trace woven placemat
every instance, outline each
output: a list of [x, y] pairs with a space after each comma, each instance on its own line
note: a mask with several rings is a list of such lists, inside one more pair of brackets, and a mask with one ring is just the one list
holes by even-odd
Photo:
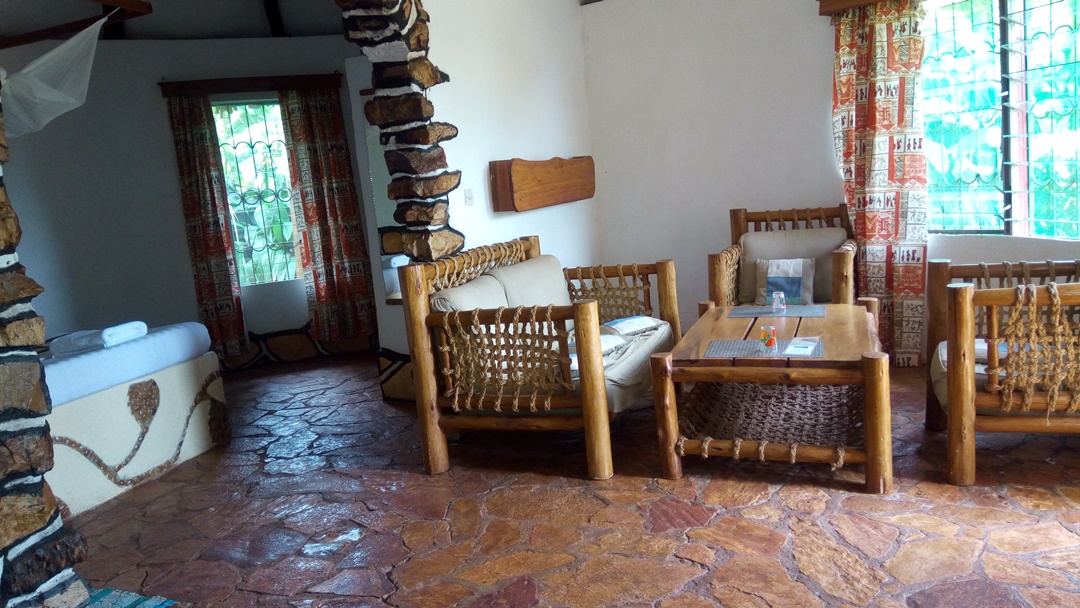
[[792, 355], [784, 354], [784, 351], [793, 340], [778, 340], [778, 348], [776, 352], [766, 353], [759, 341], [749, 340], [711, 340], [705, 354], [705, 358], [749, 357], [770, 358], [782, 357], [789, 358], [822, 358], [824, 354], [823, 340], [819, 339], [813, 352], [808, 355]]
[[776, 313], [771, 306], [738, 306], [731, 309], [728, 314], [728, 318], [776, 317], [797, 317], [822, 318], [826, 316], [826, 307], [822, 305], [790, 305], [785, 308], [786, 312]]

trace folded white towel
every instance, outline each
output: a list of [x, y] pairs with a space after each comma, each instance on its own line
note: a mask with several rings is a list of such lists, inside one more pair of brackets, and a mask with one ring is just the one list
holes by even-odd
[[50, 354], [58, 358], [72, 356], [109, 347], [146, 335], [147, 327], [145, 323], [140, 321], [133, 321], [101, 330], [88, 330], [75, 332], [56, 338], [49, 343]]

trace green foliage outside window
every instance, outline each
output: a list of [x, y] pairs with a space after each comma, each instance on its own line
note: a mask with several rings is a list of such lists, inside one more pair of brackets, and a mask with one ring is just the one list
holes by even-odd
[[293, 279], [296, 275], [291, 183], [279, 103], [246, 103], [242, 104], [222, 104], [213, 106], [223, 164], [237, 266], [241, 286]]
[[993, 232], [1073, 239], [1080, 239], [1080, 209], [1076, 203], [1080, 170], [1080, 68], [1077, 59], [1080, 0], [927, 0], [923, 31], [926, 43], [922, 76], [931, 230]]

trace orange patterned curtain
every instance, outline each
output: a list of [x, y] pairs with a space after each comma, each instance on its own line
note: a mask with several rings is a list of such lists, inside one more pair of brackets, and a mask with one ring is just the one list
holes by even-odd
[[375, 331], [374, 304], [370, 265], [340, 103], [337, 89], [282, 90], [279, 95], [293, 186], [301, 209], [295, 212], [295, 233], [300, 240], [299, 253], [312, 321], [312, 334], [317, 339], [327, 341], [373, 337]]
[[202, 95], [182, 95], [168, 97], [168, 107], [176, 152], [186, 233], [193, 271], [200, 321], [208, 328], [213, 348], [220, 356], [237, 355], [247, 348], [247, 337], [242, 312], [240, 286], [230, 231], [229, 210], [217, 134], [209, 97]]
[[836, 48], [834, 71], [833, 120], [837, 159], [845, 183], [845, 199], [852, 217], [859, 250], [857, 258], [858, 294], [880, 298], [881, 307], [879, 335], [895, 366], [915, 366], [921, 363], [925, 300], [927, 170], [923, 150], [923, 127], [919, 100], [923, 42], [919, 25], [924, 13], [918, 0], [881, 0], [873, 4], [844, 12], [834, 17]]

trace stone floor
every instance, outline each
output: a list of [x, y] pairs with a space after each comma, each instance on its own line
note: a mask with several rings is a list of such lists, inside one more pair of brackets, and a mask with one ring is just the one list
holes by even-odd
[[714, 459], [688, 462], [680, 482], [658, 480], [651, 410], [632, 413], [614, 423], [616, 477], [602, 482], [584, 481], [583, 443], [580, 433], [524, 434], [472, 432], [451, 445], [452, 472], [437, 476], [422, 475], [412, 407], [381, 401], [374, 359], [362, 356], [227, 375], [226, 384], [235, 438], [227, 448], [210, 453], [71, 521], [88, 537], [91, 557], [77, 568], [89, 582], [214, 607], [499, 606], [748, 606], [919, 606], [1080, 606], [1080, 439], [1001, 434], [980, 440], [978, 486], [960, 489], [943, 483], [944, 436], [922, 431], [923, 382], [916, 370], [893, 370], [896, 491], [885, 498], [861, 494], [859, 467], [797, 466]]

